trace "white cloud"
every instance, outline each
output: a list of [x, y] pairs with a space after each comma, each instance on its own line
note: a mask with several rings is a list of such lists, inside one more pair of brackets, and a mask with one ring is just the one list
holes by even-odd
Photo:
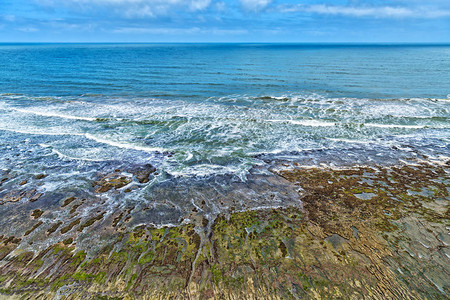
[[222, 35], [240, 35], [247, 34], [249, 31], [242, 29], [230, 29], [208, 28], [201, 28], [197, 27], [185, 28], [158, 28], [136, 27], [123, 27], [113, 30], [113, 32], [123, 34], [140, 34], [144, 33], [153, 34], [190, 34], [188, 35], [196, 34], [200, 34], [205, 35], [203, 34]]
[[94, 10], [99, 7], [111, 8], [113, 12], [124, 15], [127, 17], [154, 17], [167, 14], [174, 10], [181, 9], [192, 11], [198, 11], [203, 10], [210, 6], [212, 0], [66, 0], [62, 2], [55, 0], [34, 0], [42, 5], [49, 6], [58, 6], [62, 5], [74, 7], [80, 10]]
[[282, 5], [278, 6], [278, 10], [285, 13], [294, 12], [306, 12], [319, 14], [336, 15], [359, 17], [372, 17], [381, 18], [392, 17], [396, 18], [413, 17], [429, 18], [450, 16], [450, 11], [446, 10], [431, 9], [426, 7], [417, 7], [411, 8], [386, 6], [374, 7], [368, 6], [360, 7], [350, 6], [318, 5], [305, 5], [300, 4], [296, 5]]
[[196, 1], [191, 1], [190, 7], [192, 11], [202, 10], [206, 8], [210, 5], [211, 1], [209, 0], [198, 0]]
[[[219, 12], [223, 12], [227, 10], [227, 5], [225, 1], [221, 0], [63, 0], [33, 0], [42, 5], [56, 7], [63, 5], [72, 9], [83, 11], [103, 12], [102, 8], [115, 15], [121, 15], [129, 18], [144, 17], [154, 17], [168, 15], [175, 12], [186, 11], [194, 12], [204, 10], [208, 8]], [[276, 11], [285, 13], [294, 12], [301, 12], [326, 15], [338, 15], [356, 17], [391, 18], [403, 18], [407, 17], [428, 18], [450, 17], [450, 6], [445, 4], [447, 0], [434, 0], [430, 2], [422, 2], [419, 0], [392, 0], [391, 5], [379, 6], [361, 4], [355, 5], [311, 4], [280, 4], [276, 6], [271, 6], [270, 12]], [[241, 5], [244, 10], [249, 11], [256, 12], [267, 9], [270, 4], [274, 2], [273, 0], [237, 0]], [[282, 3], [287, 0], [278, 0], [277, 3]], [[408, 1], [414, 4], [408, 5]], [[353, 1], [354, 4], [359, 1]], [[366, 0], [359, 3], [367, 2]]]
[[5, 15], [1, 16], [2, 19], [8, 22], [14, 22], [16, 20], [16, 16], [14, 15]]
[[22, 27], [17, 29], [20, 31], [29, 33], [36, 32], [39, 30], [37, 28], [33, 27], [29, 26], [31, 27]]
[[226, 10], [227, 8], [227, 6], [225, 2], [221, 1], [222, 2], [216, 2], [215, 5], [215, 9], [218, 11], [222, 12]]
[[241, 3], [244, 8], [248, 10], [254, 11], [258, 11], [267, 7], [272, 1], [273, 0], [240, 0]]
[[158, 28], [136, 27], [122, 27], [114, 30], [113, 31], [114, 33], [127, 34], [139, 34], [143, 33], [154, 34], [191, 34], [196, 33], [200, 31], [200, 29], [196, 27], [188, 28]]

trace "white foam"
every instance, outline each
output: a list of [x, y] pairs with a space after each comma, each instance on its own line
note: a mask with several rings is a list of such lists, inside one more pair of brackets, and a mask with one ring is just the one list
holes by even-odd
[[329, 140], [337, 142], [353, 143], [364, 144], [369, 144], [374, 143], [374, 141], [370, 141], [354, 140], [342, 138], [326, 138]]
[[93, 162], [106, 161], [108, 160], [102, 159], [98, 159], [82, 158], [74, 157], [64, 154], [59, 151], [55, 149], [52, 149], [52, 152], [58, 155], [60, 158], [72, 160], [90, 161]]
[[31, 131], [27, 131], [18, 129], [0, 128], [0, 130], [17, 133], [33, 135], [38, 135], [61, 136], [82, 136], [88, 139], [93, 140], [99, 143], [106, 144], [119, 148], [134, 150], [142, 151], [151, 153], [156, 152], [163, 152], [167, 150], [157, 147], [150, 147], [135, 145], [127, 143], [111, 141], [112, 140], [103, 139], [88, 133], [84, 134], [76, 133], [69, 133], [61, 132], [57, 133], [38, 131], [35, 132]]
[[240, 175], [244, 175], [241, 173], [246, 173], [247, 169], [244, 165], [230, 166], [226, 166], [214, 164], [200, 164], [189, 167], [185, 167], [179, 170], [173, 170], [168, 169], [167, 172], [171, 175], [177, 177], [189, 175], [190, 176], [200, 176], [198, 177], [206, 176], [214, 174], [231, 174], [229, 173]]
[[363, 125], [367, 127], [386, 128], [396, 128], [415, 129], [422, 129], [427, 127], [429, 126], [419, 125], [406, 125], [388, 124], [379, 124], [371, 123], [367, 123]]
[[268, 120], [269, 122], [282, 123], [289, 123], [297, 125], [307, 126], [314, 127], [332, 127], [336, 125], [334, 122], [328, 122], [320, 120]]
[[76, 116], [64, 114], [53, 112], [46, 112], [37, 110], [33, 110], [21, 109], [13, 108], [13, 110], [23, 113], [28, 114], [32, 114], [40, 116], [50, 117], [54, 117], [72, 120], [95, 121], [96, 120], [96, 119], [97, 118]]
[[190, 152], [188, 152], [187, 154], [187, 158], [186, 156], [185, 161], [188, 161], [192, 159], [193, 158], [193, 154]]
[[151, 153], [156, 152], [162, 152], [166, 151], [165, 149], [157, 147], [153, 147], [141, 146], [128, 143], [121, 142], [117, 142], [101, 138], [98, 137], [88, 133], [87, 132], [84, 136], [88, 139], [94, 140], [95, 141], [99, 143], [108, 144], [108, 145], [120, 148], [134, 150], [142, 151]]
[[18, 129], [2, 128], [0, 126], [0, 130], [17, 133], [23, 134], [34, 135], [39, 135], [58, 136], [83, 136], [83, 134], [77, 133], [58, 132], [54, 132], [36, 131], [30, 131]]

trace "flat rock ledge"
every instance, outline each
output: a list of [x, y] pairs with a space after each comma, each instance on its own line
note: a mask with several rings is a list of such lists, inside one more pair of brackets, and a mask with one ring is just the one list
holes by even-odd
[[[301, 188], [303, 208], [286, 208], [253, 210], [219, 215], [212, 223], [200, 217], [180, 226], [158, 228], [148, 225], [141, 225], [129, 230], [117, 225], [117, 219], [106, 220], [96, 231], [104, 233], [91, 237], [96, 240], [96, 251], [84, 249], [74, 236], [52, 245], [50, 237], [47, 246], [35, 251], [27, 251], [20, 247], [22, 236], [0, 236], [0, 298], [23, 299], [450, 299], [449, 200], [450, 181], [448, 165], [436, 166], [423, 164], [414, 166], [382, 167], [357, 167], [349, 169], [305, 168], [295, 166], [275, 173]], [[56, 230], [66, 230], [70, 233], [95, 223], [104, 217], [100, 214], [88, 222], [73, 221], [69, 224], [59, 224]], [[37, 210], [33, 215], [37, 225], [42, 212]], [[72, 207], [75, 200], [69, 199], [66, 205]]]

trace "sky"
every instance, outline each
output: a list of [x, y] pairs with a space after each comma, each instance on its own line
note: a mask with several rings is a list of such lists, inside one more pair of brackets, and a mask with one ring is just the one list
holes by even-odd
[[300, 0], [296, 1], [292, 0], [0, 0], [0, 42], [355, 42], [384, 42], [393, 43], [397, 42], [450, 43], [450, 0]]

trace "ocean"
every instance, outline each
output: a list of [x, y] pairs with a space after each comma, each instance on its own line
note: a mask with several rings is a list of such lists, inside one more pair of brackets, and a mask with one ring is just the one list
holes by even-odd
[[[287, 165], [346, 167], [365, 165], [429, 162], [442, 163], [450, 158], [450, 45], [266, 44], [0, 44], [0, 169], [15, 176], [17, 183], [33, 174], [48, 174], [37, 189], [50, 193], [68, 193], [73, 190], [88, 190], [99, 174], [121, 170], [130, 177], [129, 166], [152, 165], [158, 170], [143, 189], [136, 189], [124, 196], [111, 195], [114, 205], [121, 201], [148, 201], [161, 184], [170, 182], [177, 187], [183, 186], [179, 181], [216, 182], [218, 177], [245, 183], [253, 173], [265, 174], [281, 163]], [[228, 180], [221, 186], [231, 186]]]

